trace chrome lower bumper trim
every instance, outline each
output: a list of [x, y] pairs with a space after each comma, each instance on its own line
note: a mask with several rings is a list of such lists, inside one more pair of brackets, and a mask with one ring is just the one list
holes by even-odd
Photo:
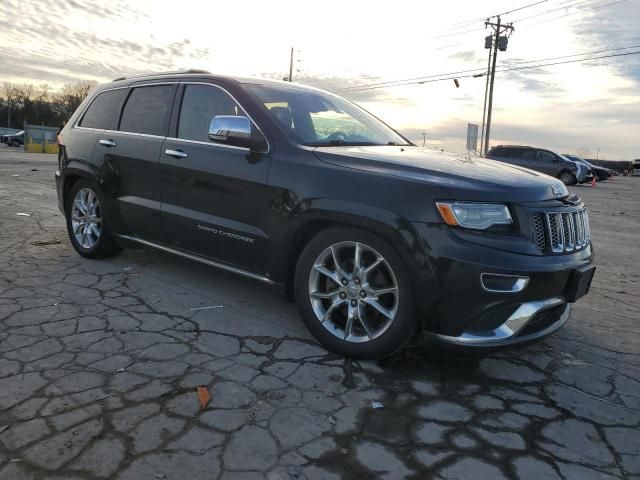
[[[450, 344], [473, 347], [495, 347], [524, 342], [548, 335], [561, 327], [568, 319], [571, 307], [562, 298], [553, 298], [544, 300], [522, 303], [511, 316], [498, 328], [491, 330], [471, 332], [466, 332], [459, 336], [451, 336], [435, 334], [436, 339]], [[528, 335], [516, 336], [527, 324], [534, 317], [539, 313], [558, 306], [565, 303], [565, 308], [558, 320], [546, 328]]]
[[134, 242], [185, 258], [223, 270], [231, 272], [263, 282], [274, 286], [276, 282], [264, 276], [250, 272], [205, 258], [152, 242], [127, 235], [117, 234], [118, 238]]

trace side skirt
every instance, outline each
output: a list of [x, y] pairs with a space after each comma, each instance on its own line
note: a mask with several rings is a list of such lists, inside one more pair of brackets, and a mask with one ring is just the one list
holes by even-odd
[[227, 271], [250, 278], [271, 285], [278, 285], [278, 283], [264, 276], [237, 268], [226, 264], [217, 262], [212, 260], [189, 253], [178, 250], [162, 245], [135, 237], [127, 235], [118, 234], [117, 237], [123, 240], [137, 243], [169, 253], [219, 269]]

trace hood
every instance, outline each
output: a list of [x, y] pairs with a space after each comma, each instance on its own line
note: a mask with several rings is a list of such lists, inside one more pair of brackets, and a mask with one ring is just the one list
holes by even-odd
[[464, 155], [427, 150], [412, 146], [377, 146], [343, 147], [319, 147], [314, 150], [315, 155], [321, 160], [334, 165], [379, 174], [389, 175], [423, 182], [435, 185], [445, 190], [452, 199], [460, 200], [491, 201], [537, 201], [564, 198], [570, 194], [562, 182], [550, 176], [528, 169], [478, 157], [468, 158]]

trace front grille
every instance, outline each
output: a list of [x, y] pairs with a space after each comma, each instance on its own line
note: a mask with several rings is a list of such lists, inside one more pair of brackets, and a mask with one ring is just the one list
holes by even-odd
[[531, 239], [540, 252], [563, 253], [578, 251], [586, 247], [591, 240], [588, 215], [584, 207], [580, 208], [566, 209], [532, 213], [532, 226]]
[[546, 243], [545, 233], [545, 229], [544, 214], [540, 213], [534, 213], [532, 216], [532, 221], [533, 225], [532, 232], [532, 241], [538, 248], [542, 252], [544, 251]]

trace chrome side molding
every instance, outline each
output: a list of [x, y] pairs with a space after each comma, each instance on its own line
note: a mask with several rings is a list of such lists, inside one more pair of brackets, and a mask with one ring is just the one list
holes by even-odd
[[195, 255], [152, 242], [127, 235], [117, 234], [118, 237], [125, 240], [134, 242], [185, 258], [216, 268], [227, 271], [253, 279], [270, 285], [274, 285], [277, 283], [267, 277], [251, 272], [247, 271], [228, 265]]

